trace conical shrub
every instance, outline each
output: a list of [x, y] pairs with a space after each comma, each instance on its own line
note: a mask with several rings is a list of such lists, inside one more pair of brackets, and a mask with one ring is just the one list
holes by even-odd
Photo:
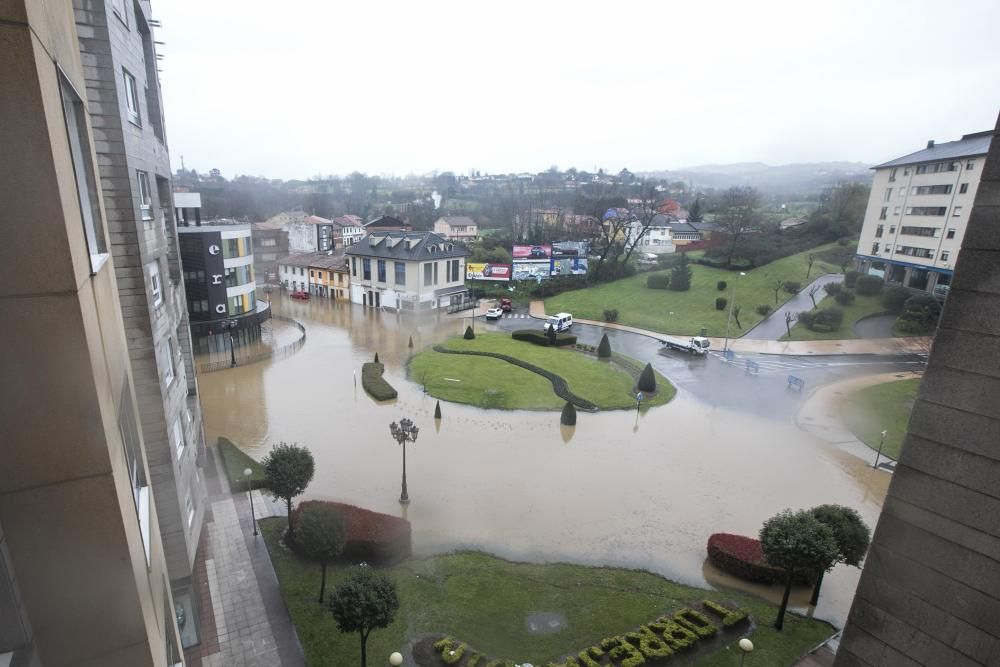
[[467, 326], [467, 327], [464, 334], [464, 339], [469, 340], [471, 340], [475, 338], [475, 336], [471, 326]]
[[571, 402], [567, 401], [562, 410], [560, 420], [561, 424], [569, 426], [576, 426], [577, 417], [576, 408]]
[[606, 333], [604, 334], [599, 344], [597, 351], [599, 358], [610, 358], [612, 352], [609, 340]]
[[437, 400], [434, 414], [434, 418], [437, 419], [441, 419], [442, 417], [440, 405], [440, 401], [438, 401]]
[[374, 363], [380, 363], [378, 353], [376, 352], [374, 356]]
[[638, 387], [640, 391], [649, 392], [656, 392], [656, 383], [655, 374], [651, 365], [648, 363], [641, 373], [638, 382]]
[[412, 338], [412, 336], [409, 337], [408, 348], [412, 349], [414, 346]]

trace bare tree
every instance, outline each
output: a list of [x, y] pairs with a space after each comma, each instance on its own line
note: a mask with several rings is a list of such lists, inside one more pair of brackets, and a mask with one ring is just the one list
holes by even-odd
[[810, 276], [812, 267], [817, 257], [812, 253], [810, 253], [807, 258], [807, 271], [806, 280], [808, 280]]
[[783, 281], [780, 279], [776, 279], [774, 285], [772, 286], [774, 290], [775, 294], [775, 304], [778, 305], [778, 296], [781, 289], [783, 285]]
[[794, 320], [794, 315], [789, 311], [785, 311], [785, 317], [786, 329], [788, 333], [789, 338], [791, 337], [791, 333], [790, 329], [792, 321]]
[[822, 288], [822, 286], [817, 284], [810, 288], [808, 293], [812, 301], [814, 308], [817, 308], [817, 304], [815, 296]]
[[757, 208], [759, 204], [759, 195], [756, 189], [751, 187], [732, 187], [725, 191], [720, 198], [715, 222], [723, 228], [728, 235], [730, 240], [727, 258], [727, 264], [731, 265], [737, 246], [742, 239], [750, 230], [757, 218]]
[[629, 229], [630, 233], [625, 240], [623, 263], [627, 263], [634, 250], [647, 234], [653, 220], [656, 215], [657, 192], [655, 182], [644, 180], [639, 187], [638, 205], [630, 208], [630, 217], [632, 218]]

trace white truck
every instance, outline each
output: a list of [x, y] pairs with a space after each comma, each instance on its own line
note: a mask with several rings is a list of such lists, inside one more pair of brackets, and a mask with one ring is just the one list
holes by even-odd
[[702, 336], [694, 336], [687, 340], [678, 338], [671, 337], [660, 339], [661, 343], [667, 348], [687, 352], [690, 354], [705, 355], [708, 353], [710, 345], [709, 339]]

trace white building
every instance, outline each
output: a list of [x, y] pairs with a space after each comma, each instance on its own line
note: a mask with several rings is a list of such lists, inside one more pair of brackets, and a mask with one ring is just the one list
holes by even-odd
[[448, 239], [466, 241], [464, 240], [475, 240], [478, 235], [477, 226], [475, 222], [472, 218], [465, 216], [443, 216], [434, 223], [434, 232]]
[[671, 225], [671, 219], [664, 215], [658, 214], [653, 217], [643, 234], [643, 223], [637, 219], [633, 220], [625, 229], [626, 235], [626, 246], [630, 246], [635, 238], [642, 235], [635, 247], [635, 251], [643, 253], [664, 254], [673, 253], [675, 250]]
[[465, 263], [469, 253], [464, 246], [431, 232], [374, 232], [345, 250], [350, 264], [350, 285], [351, 301], [361, 305], [405, 311], [429, 310], [463, 305], [468, 302], [468, 290], [465, 286]]
[[990, 146], [992, 131], [964, 135], [960, 140], [940, 144], [930, 141], [924, 149], [874, 167], [874, 180], [856, 255], [857, 270], [885, 278], [887, 282], [901, 284], [913, 288], [946, 295], [964, 234], [967, 217], [972, 207], [986, 155]]

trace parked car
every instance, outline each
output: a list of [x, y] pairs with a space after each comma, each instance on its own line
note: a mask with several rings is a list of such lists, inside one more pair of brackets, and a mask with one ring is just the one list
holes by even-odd
[[556, 333], [560, 333], [570, 329], [573, 323], [573, 316], [568, 313], [559, 313], [549, 317], [543, 326], [543, 330], [547, 332], [553, 329]]
[[310, 297], [308, 292], [302, 291], [295, 291], [290, 294], [291, 298], [295, 299], [308, 300]]
[[488, 320], [494, 320], [502, 318], [504, 312], [500, 307], [495, 307], [487, 310], [484, 317]]

